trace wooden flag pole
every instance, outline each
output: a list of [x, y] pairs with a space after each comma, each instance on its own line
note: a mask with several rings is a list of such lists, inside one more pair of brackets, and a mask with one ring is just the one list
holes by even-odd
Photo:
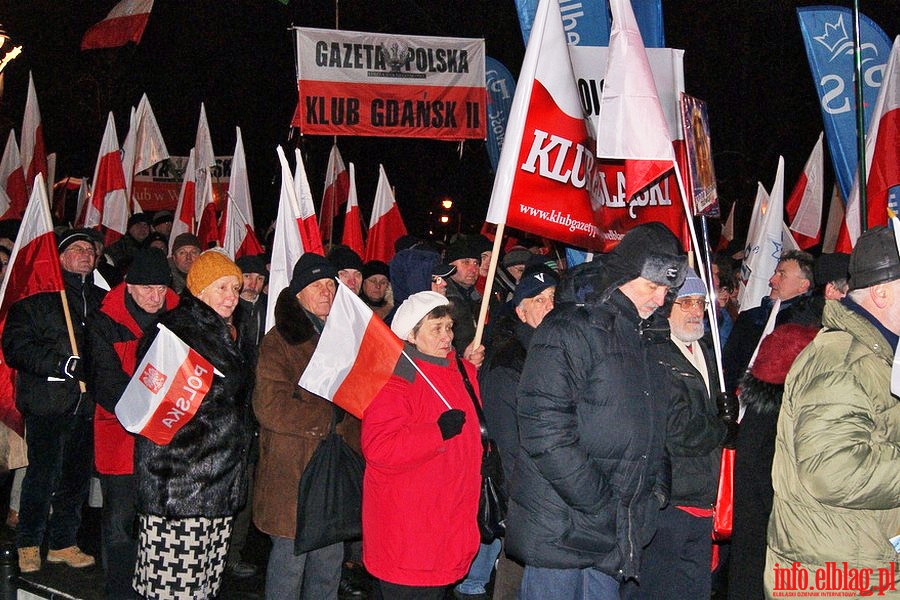
[[475, 335], [473, 342], [473, 347], [478, 347], [481, 343], [492, 291], [494, 279], [497, 267], [505, 226], [505, 221], [497, 224], [489, 268], [487, 273], [484, 294], [481, 301]]
[[[74, 332], [70, 309], [69, 307], [65, 290], [63, 288], [60, 293], [63, 309], [72, 355], [80, 357]], [[78, 380], [81, 393], [86, 393], [86, 385], [84, 381]]]

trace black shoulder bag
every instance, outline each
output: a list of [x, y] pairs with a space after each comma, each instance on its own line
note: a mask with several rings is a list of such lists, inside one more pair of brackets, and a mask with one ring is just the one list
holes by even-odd
[[459, 370], [466, 388], [472, 400], [479, 424], [483, 448], [482, 467], [482, 478], [477, 519], [481, 539], [483, 543], [489, 543], [505, 534], [505, 522], [508, 505], [508, 498], [503, 479], [503, 472], [500, 460], [500, 456], [494, 440], [489, 438], [482, 409], [465, 369], [461, 359], [457, 354], [456, 359]]

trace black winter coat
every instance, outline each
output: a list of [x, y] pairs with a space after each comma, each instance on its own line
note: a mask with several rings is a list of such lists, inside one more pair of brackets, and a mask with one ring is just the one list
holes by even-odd
[[666, 501], [668, 476], [664, 448], [668, 395], [663, 386], [666, 378], [658, 360], [658, 345], [669, 339], [666, 319], [653, 318], [665, 325], [665, 337], [650, 334], [631, 301], [616, 289], [597, 300], [576, 304], [561, 293], [560, 302], [534, 332], [517, 393], [520, 445], [508, 519], [507, 552], [527, 565], [557, 569], [594, 567], [620, 580], [638, 576], [642, 549], [654, 535], [659, 511]]
[[516, 393], [525, 361], [527, 348], [533, 333], [534, 329], [514, 316], [507, 316], [498, 321], [494, 329], [494, 337], [478, 374], [484, 414], [488, 433], [497, 445], [502, 464], [504, 477], [507, 486], [512, 480], [519, 447], [519, 441], [516, 412]]
[[[159, 321], [218, 369], [224, 376], [216, 375], [207, 394], [193, 418], [176, 433], [168, 445], [158, 445], [141, 435], [136, 438], [134, 468], [137, 484], [137, 508], [140, 513], [172, 518], [234, 516], [245, 503], [247, 488], [247, 462], [252, 433], [250, 422], [249, 392], [254, 378], [253, 365], [249, 363], [246, 352], [230, 335], [226, 322], [207, 305], [185, 291], [178, 307], [160, 317]], [[142, 339], [138, 355], [143, 357], [159, 330], [152, 330]]]
[[671, 463], [671, 493], [669, 501], [672, 505], [713, 509], [717, 493], [721, 458], [721, 447], [727, 433], [726, 425], [719, 419], [715, 399], [719, 388], [712, 351], [698, 341], [693, 343], [703, 349], [709, 379], [713, 394], [709, 394], [701, 374], [682, 353], [675, 343], [670, 341], [666, 346], [662, 362], [669, 376], [669, 387], [672, 398], [667, 430], [666, 447]]
[[[16, 403], [20, 413], [44, 416], [60, 415], [77, 410], [81, 414], [92, 414], [94, 409], [89, 397], [81, 398], [78, 380], [63, 377], [59, 365], [72, 354], [61, 298], [59, 292], [43, 292], [21, 299], [10, 307], [2, 339], [4, 356], [12, 368], [17, 369], [16, 392]], [[86, 346], [85, 324], [87, 316], [97, 311], [105, 292], [93, 284], [92, 274], [83, 277], [63, 270], [63, 279], [77, 345], [86, 374], [90, 369], [89, 350]]]

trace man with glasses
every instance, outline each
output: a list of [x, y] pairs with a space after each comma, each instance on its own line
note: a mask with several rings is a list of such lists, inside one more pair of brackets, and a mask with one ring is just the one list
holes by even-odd
[[60, 292], [41, 292], [21, 299], [11, 305], [2, 339], [3, 351], [10, 367], [16, 369], [17, 406], [25, 421], [29, 465], [23, 482], [17, 538], [20, 570], [24, 573], [38, 571], [41, 567], [40, 549], [46, 531], [49, 535], [47, 561], [79, 568], [91, 566], [96, 562], [76, 546], [76, 535], [80, 524], [81, 510], [88, 493], [92, 466], [92, 431], [93, 399], [84, 390], [88, 380], [80, 353], [85, 351], [85, 324], [87, 317], [97, 311], [104, 294], [93, 282], [95, 250], [91, 234], [84, 229], [67, 231], [58, 238], [58, 250], [75, 349], [70, 341], [70, 331]]
[[433, 267], [431, 277], [431, 290], [445, 296], [447, 295], [448, 281], [451, 276], [456, 272], [456, 265], [438, 264]]
[[[688, 269], [685, 281], [677, 293], [669, 316], [670, 342], [661, 349], [661, 362], [666, 369], [670, 406], [666, 437], [666, 449], [671, 466], [671, 489], [669, 503], [660, 513], [656, 535], [644, 552], [639, 583], [629, 582], [622, 598], [634, 599], [709, 598], [711, 594], [711, 557], [712, 509], [716, 498], [723, 442], [731, 444], [736, 433], [737, 399], [732, 396], [718, 396], [719, 386], [713, 354], [704, 339], [704, 314], [708, 305], [706, 285], [692, 269]], [[717, 407], [717, 397], [722, 399], [721, 418]]]

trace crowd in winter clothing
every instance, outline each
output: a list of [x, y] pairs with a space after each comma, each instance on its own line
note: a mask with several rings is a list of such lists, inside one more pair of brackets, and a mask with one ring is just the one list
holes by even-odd
[[[2, 338], [3, 356], [17, 372], [16, 404], [23, 417], [29, 459], [18, 504], [17, 545], [22, 573], [39, 571], [45, 561], [82, 569], [96, 563], [75, 542], [91, 476], [98, 475], [103, 496], [100, 561], [109, 598], [211, 598], [219, 596], [226, 571], [239, 578], [257, 570], [240, 556], [251, 523], [272, 541], [264, 580], [266, 598], [413, 598], [628, 599], [769, 598], [793, 591], [786, 569], [803, 568], [813, 578], [833, 563], [871, 571], [872, 579], [853, 588], [859, 593], [897, 594], [900, 539], [900, 408], [890, 382], [900, 323], [900, 258], [893, 230], [879, 227], [863, 234], [852, 256], [784, 252], [770, 281], [771, 293], [757, 308], [740, 311], [738, 266], [726, 255], [694, 270], [678, 239], [658, 222], [631, 229], [612, 252], [571, 268], [546, 248], [517, 246], [502, 250], [494, 282], [485, 281], [494, 246], [483, 236], [461, 236], [446, 247], [408, 237], [399, 240], [393, 260], [365, 262], [346, 246], [300, 256], [285, 290], [275, 290], [274, 323], [267, 323], [267, 256], [229, 257], [186, 233], [167, 243], [171, 214], [131, 217], [126, 235], [109, 247], [90, 229], [59, 232], [57, 244], [65, 291], [36, 293], [11, 304]], [[389, 380], [357, 417], [298, 384], [320, 342], [339, 286], [347, 286], [405, 345]], [[214, 366], [209, 392], [166, 444], [125, 430], [116, 409], [162, 326]], [[358, 535], [299, 552], [294, 548], [303, 499], [298, 489], [322, 442], [335, 432], [364, 462]], [[478, 529], [479, 495], [485, 475], [493, 475], [509, 500], [504, 536], [491, 538]], [[733, 452], [733, 531], [728, 543], [714, 540], [723, 452]], [[475, 328], [484, 296], [490, 315], [482, 338]], [[365, 574], [371, 589], [347, 581], [348, 568]], [[487, 461], [482, 437], [490, 438], [499, 452]], [[721, 344], [724, 370], [715, 358]]]

